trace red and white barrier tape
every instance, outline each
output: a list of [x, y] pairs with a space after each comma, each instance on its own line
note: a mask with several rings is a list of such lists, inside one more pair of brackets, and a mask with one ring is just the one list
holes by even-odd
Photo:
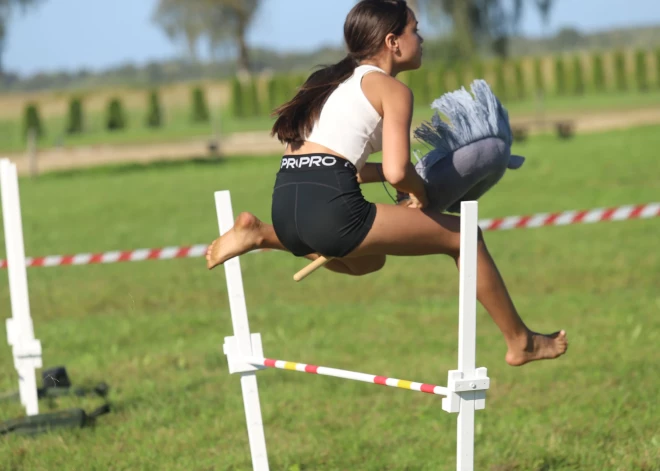
[[[642, 205], [580, 211], [569, 211], [558, 213], [547, 213], [528, 216], [516, 216], [494, 219], [488, 219], [478, 222], [483, 231], [497, 231], [526, 228], [534, 228], [548, 226], [557, 226], [637, 219], [644, 219], [660, 217], [660, 203], [650, 203]], [[83, 254], [64, 256], [57, 255], [33, 258], [26, 258], [26, 267], [49, 267], [56, 266], [102, 264], [151, 260], [165, 260], [181, 258], [197, 258], [205, 255], [208, 245], [196, 245], [185, 247], [169, 247], [157, 249], [141, 249], [129, 251], [116, 251], [94, 254]], [[7, 269], [7, 260], [0, 260], [0, 268]], [[265, 250], [258, 250], [254, 252], [262, 252]]]
[[614, 208], [598, 209], [579, 211], [569, 211], [558, 213], [547, 213], [528, 216], [516, 216], [479, 221], [480, 228], [485, 231], [517, 229], [522, 228], [533, 228], [547, 226], [556, 226], [592, 223], [607, 221], [618, 221], [634, 219], [643, 219], [660, 217], [660, 203], [650, 203], [645, 205], [625, 206]]
[[[56, 255], [50, 256], [33, 258], [31, 257], [26, 258], [26, 267], [49, 267], [56, 266], [101, 264], [142, 261], [149, 260], [165, 260], [181, 258], [192, 258], [201, 257], [205, 255], [208, 245], [196, 245], [188, 247], [170, 247], [155, 249], [140, 249], [129, 251], [115, 251], [95, 254], [87, 253], [65, 256]], [[7, 264], [6, 260], [2, 260], [0, 268], [6, 268]]]

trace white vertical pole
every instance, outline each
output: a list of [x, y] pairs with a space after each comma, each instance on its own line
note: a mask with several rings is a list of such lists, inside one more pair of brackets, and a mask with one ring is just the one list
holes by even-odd
[[30, 312], [26, 267], [17, 172], [15, 164], [4, 158], [0, 162], [0, 179], [3, 215], [4, 232], [8, 265], [8, 272], [12, 314], [12, 318], [6, 321], [7, 325], [8, 344], [13, 347], [14, 364], [19, 377], [19, 392], [21, 403], [26, 408], [27, 416], [38, 415], [38, 399], [35, 369], [42, 367], [41, 360], [41, 346], [39, 341], [34, 339], [34, 330]]
[[[253, 467], [253, 471], [268, 471], [269, 469], [265, 436], [261, 413], [257, 382], [256, 372], [241, 373], [241, 382]], [[249, 357], [253, 355], [241, 269], [238, 256], [224, 263], [229, 300], [235, 339], [240, 356]], [[223, 235], [233, 227], [234, 220], [230, 191], [220, 191], [215, 193], [215, 198], [220, 234]]]
[[[478, 202], [462, 202], [461, 207], [460, 261], [459, 320], [459, 340], [458, 369], [462, 374], [464, 378], [474, 378], [476, 374], [475, 367], [476, 356], [477, 260], [478, 212]], [[475, 392], [463, 392], [459, 394], [461, 398], [457, 429], [457, 471], [472, 471], [474, 467], [474, 444]]]

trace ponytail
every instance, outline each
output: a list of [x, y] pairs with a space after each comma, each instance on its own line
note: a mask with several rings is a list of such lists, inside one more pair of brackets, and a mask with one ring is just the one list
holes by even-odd
[[405, 0], [360, 0], [349, 13], [344, 24], [344, 37], [349, 54], [342, 60], [336, 64], [322, 68], [313, 73], [301, 87], [293, 99], [274, 110], [272, 116], [277, 117], [271, 132], [272, 136], [276, 135], [281, 143], [301, 143], [306, 140], [320, 116], [322, 108], [329, 97], [340, 84], [352, 76], [360, 61], [376, 56], [383, 49], [385, 40], [388, 34], [392, 33], [398, 36], [404, 33], [405, 28], [414, 15], [407, 5]]
[[294, 98], [273, 111], [272, 116], [277, 116], [271, 132], [271, 136], [277, 135], [280, 142], [285, 143], [303, 142], [311, 132], [315, 123], [319, 118], [324, 104], [333, 91], [353, 74], [358, 62], [352, 54], [348, 54], [345, 58], [336, 64], [322, 68], [313, 73], [300, 88]]

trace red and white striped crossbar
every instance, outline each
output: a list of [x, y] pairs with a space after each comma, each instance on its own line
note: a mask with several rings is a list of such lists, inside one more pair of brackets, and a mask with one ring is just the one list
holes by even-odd
[[[650, 203], [642, 205], [632, 205], [609, 208], [578, 211], [568, 211], [556, 213], [543, 213], [527, 216], [512, 216], [503, 218], [487, 219], [479, 221], [479, 226], [485, 231], [495, 231], [552, 226], [558, 226], [638, 219], [646, 219], [660, 217], [660, 203]], [[195, 258], [205, 256], [208, 245], [200, 245], [158, 248], [150, 249], [141, 249], [126, 251], [113, 251], [102, 253], [85, 253], [74, 255], [55, 255], [42, 257], [26, 258], [26, 267], [48, 267], [76, 265], [104, 264], [153, 260], [167, 260], [185, 258]], [[0, 260], [0, 268], [7, 269], [7, 260]], [[250, 253], [264, 252], [269, 250], [257, 250]]]
[[242, 360], [251, 365], [256, 365], [267, 368], [272, 368], [295, 371], [313, 374], [328, 376], [397, 388], [415, 391], [442, 396], [447, 396], [451, 393], [447, 388], [434, 385], [362, 373], [333, 368], [326, 367], [265, 358], [247, 357]]

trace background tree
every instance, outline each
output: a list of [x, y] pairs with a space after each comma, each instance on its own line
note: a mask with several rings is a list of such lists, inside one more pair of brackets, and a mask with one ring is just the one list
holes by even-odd
[[198, 59], [197, 44], [202, 38], [208, 41], [212, 49], [223, 48], [233, 43], [237, 51], [237, 67], [240, 73], [249, 73], [250, 68], [249, 53], [246, 37], [249, 27], [253, 20], [260, 4], [260, 0], [159, 0], [153, 18], [156, 23], [163, 28], [168, 37], [175, 40], [184, 39], [192, 57]]
[[408, 0], [407, 2], [408, 6], [412, 9], [416, 16], [418, 16], [420, 12], [419, 9], [419, 1], [417, 0]]
[[198, 60], [197, 44], [203, 35], [206, 26], [202, 8], [200, 8], [200, 2], [195, 0], [186, 1], [178, 0], [160, 0], [156, 7], [153, 17], [154, 22], [163, 29], [165, 33], [171, 40], [178, 41], [183, 40], [190, 56], [194, 61]]
[[547, 36], [547, 28], [549, 24], [550, 12], [553, 4], [553, 0], [535, 0], [536, 5], [539, 13], [541, 17], [545, 31], [544, 32]]
[[3, 75], [3, 67], [2, 56], [5, 46], [6, 34], [8, 30], [8, 24], [11, 18], [11, 16], [18, 8], [23, 14], [31, 7], [35, 7], [45, 0], [0, 0], [0, 79]]
[[[450, 20], [453, 34], [460, 49], [462, 57], [466, 60], [472, 59], [479, 49], [488, 49], [499, 57], [506, 58], [509, 53], [510, 39], [517, 34], [520, 21], [525, 10], [532, 2], [520, 0], [414, 0], [409, 3], [412, 9], [417, 10], [419, 15], [425, 15], [432, 24], [441, 20], [442, 15]], [[542, 17], [543, 22], [547, 25], [551, 9], [553, 4], [553, 0], [534, 0], [533, 5]]]

